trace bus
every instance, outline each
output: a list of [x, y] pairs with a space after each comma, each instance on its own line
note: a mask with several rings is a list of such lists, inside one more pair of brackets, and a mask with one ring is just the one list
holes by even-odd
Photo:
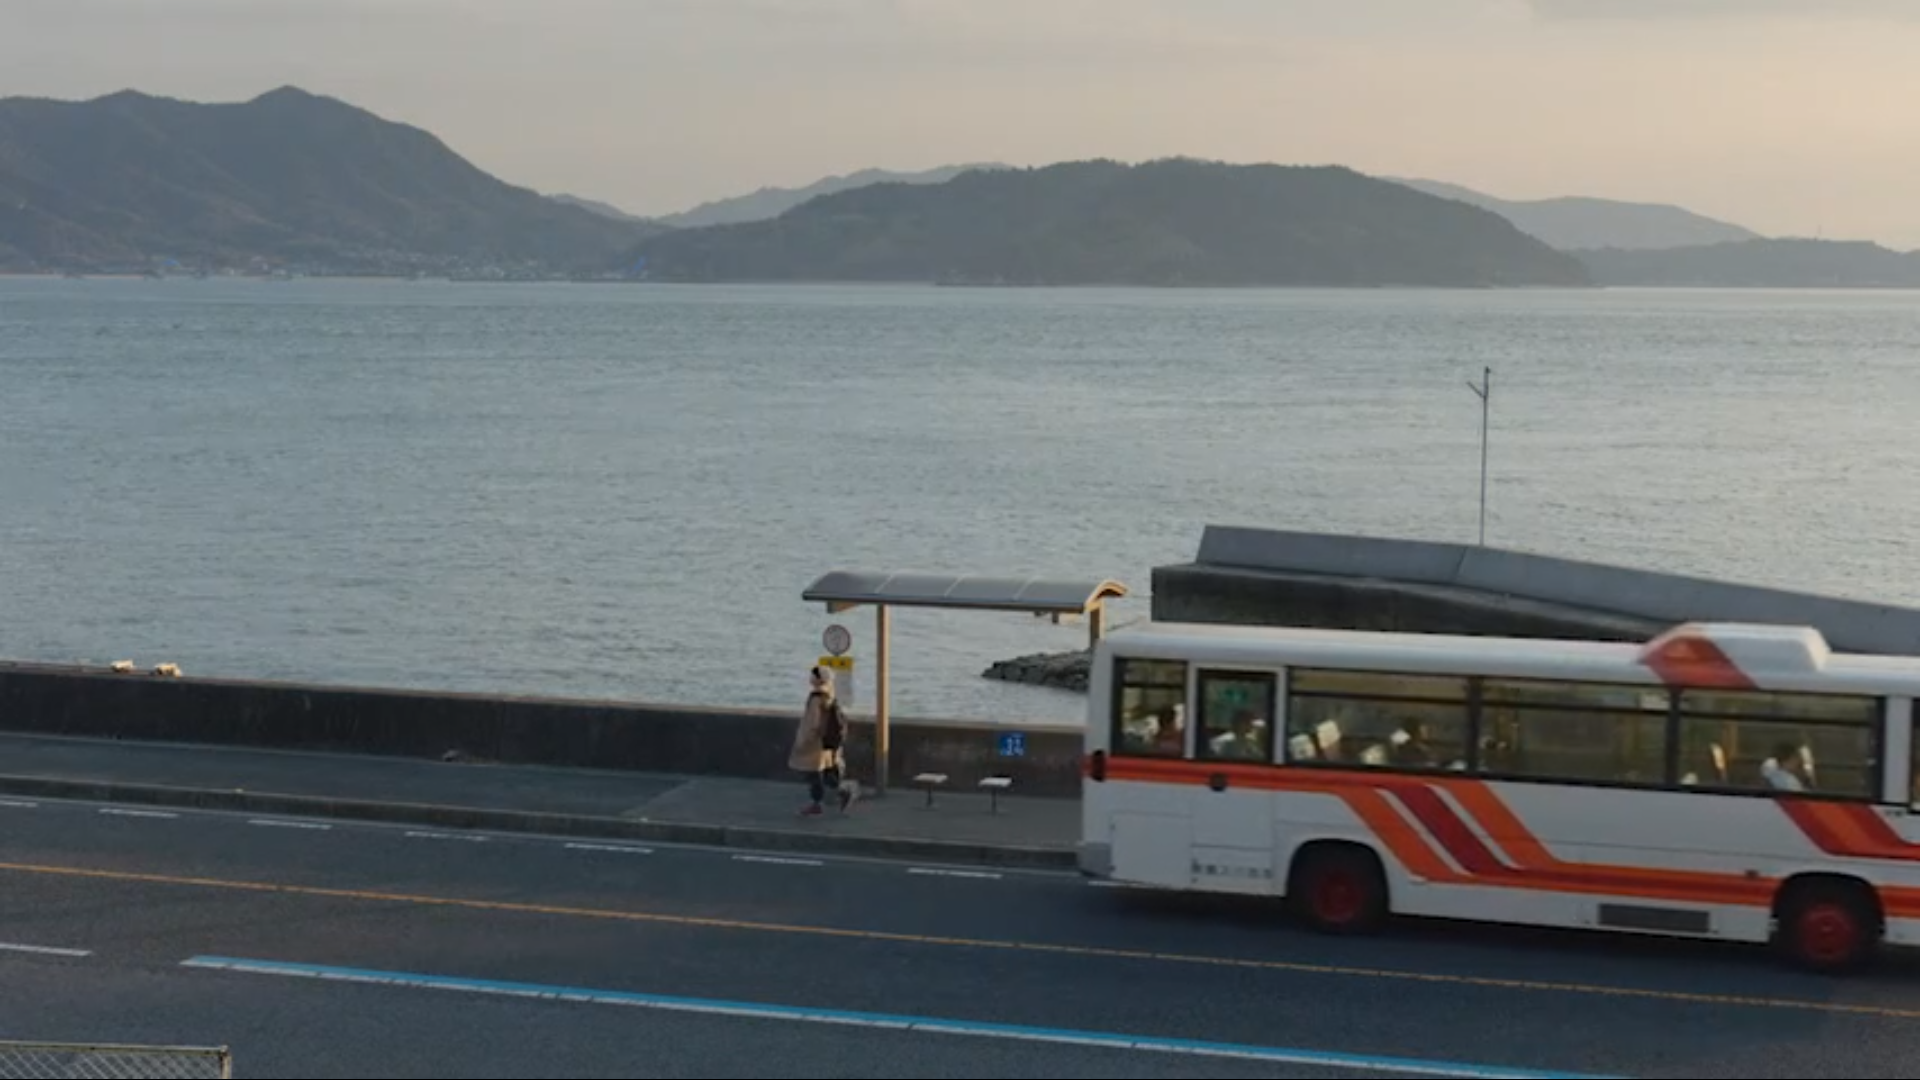
[[1083, 873], [1121, 885], [1277, 897], [1317, 931], [1367, 933], [1391, 915], [1770, 944], [1801, 966], [1832, 973], [1861, 966], [1882, 946], [1920, 943], [1920, 745], [1914, 729], [1920, 658], [1836, 654], [1814, 628], [1730, 623], [1682, 624], [1645, 644], [1148, 622], [1103, 638], [1093, 654], [1078, 861]]

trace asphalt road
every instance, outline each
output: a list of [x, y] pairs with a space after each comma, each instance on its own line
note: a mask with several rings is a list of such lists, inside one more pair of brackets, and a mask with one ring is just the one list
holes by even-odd
[[495, 836], [63, 804], [0, 803], [0, 1038], [232, 1045], [241, 1077], [1368, 1077], [1372, 1076], [1909, 1077], [1920, 1050], [1920, 964], [1901, 957], [1873, 975], [1839, 982], [1785, 971], [1759, 951], [1454, 928], [1410, 927], [1371, 941], [1334, 941], [1296, 931], [1262, 905], [1197, 901], [1093, 887], [1074, 877]]

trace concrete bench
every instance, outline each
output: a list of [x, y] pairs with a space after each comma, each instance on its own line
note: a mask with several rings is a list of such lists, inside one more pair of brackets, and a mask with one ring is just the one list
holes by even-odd
[[929, 807], [933, 806], [935, 792], [946, 785], [949, 779], [948, 775], [943, 773], [920, 773], [913, 778], [913, 783], [925, 792], [925, 806]]
[[998, 799], [1001, 794], [1011, 788], [1013, 782], [1011, 777], [1003, 776], [988, 776], [979, 781], [979, 787], [989, 793], [990, 799], [990, 812], [998, 813]]

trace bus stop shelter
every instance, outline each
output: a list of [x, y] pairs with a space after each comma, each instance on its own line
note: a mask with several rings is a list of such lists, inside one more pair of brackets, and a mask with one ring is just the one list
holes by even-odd
[[1064, 621], [1073, 617], [1086, 619], [1090, 648], [1105, 634], [1107, 602], [1127, 596], [1127, 586], [1110, 579], [1065, 579], [848, 570], [826, 572], [803, 592], [803, 601], [823, 604], [828, 612], [836, 614], [868, 606], [876, 608], [875, 657], [875, 791], [887, 791], [890, 767], [890, 645], [892, 608], [903, 607], [1022, 613]]

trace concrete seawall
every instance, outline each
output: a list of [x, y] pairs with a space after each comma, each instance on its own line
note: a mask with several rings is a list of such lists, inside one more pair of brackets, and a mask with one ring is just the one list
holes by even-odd
[[[299, 684], [114, 673], [104, 668], [0, 663], [0, 730], [31, 734], [358, 753], [436, 759], [452, 754], [483, 761], [784, 780], [797, 711], [736, 709]], [[1077, 729], [1040, 725], [1025, 729], [1020, 756], [1003, 756], [1000, 742], [1007, 725], [895, 718], [892, 726], [891, 771], [898, 788], [920, 771], [945, 772], [954, 788], [969, 788], [985, 775], [1010, 775], [1017, 793], [1077, 797], [1082, 739]], [[873, 777], [871, 721], [856, 720], [848, 758], [855, 777]]]

